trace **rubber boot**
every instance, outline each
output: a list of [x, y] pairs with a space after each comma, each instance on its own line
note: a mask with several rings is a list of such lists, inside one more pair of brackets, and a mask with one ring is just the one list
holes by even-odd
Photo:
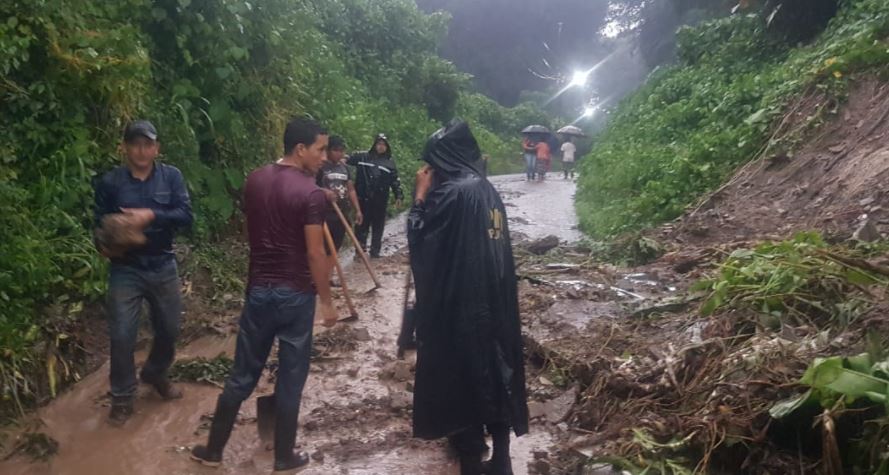
[[460, 456], [460, 471], [461, 475], [479, 475], [483, 474], [482, 466], [481, 454], [479, 453], [474, 455], [465, 454]]
[[221, 464], [224, 447], [227, 443], [231, 433], [239, 411], [240, 403], [226, 403], [221, 396], [218, 399], [206, 446], [200, 445], [194, 447], [191, 454], [192, 459], [199, 462], [204, 465], [214, 467]]
[[483, 472], [487, 475], [513, 475], [510, 453], [510, 431], [509, 426], [502, 424], [491, 424], [488, 428], [493, 440], [493, 451], [492, 458], [484, 464]]
[[403, 311], [403, 316], [401, 329], [397, 341], [397, 353], [396, 355], [398, 359], [403, 359], [405, 350], [413, 350], [417, 348], [417, 344], [415, 336], [416, 314], [416, 310], [413, 308], [405, 308]]
[[279, 411], [278, 417], [275, 424], [275, 445], [274, 450], [275, 454], [274, 471], [275, 474], [293, 473], [307, 466], [310, 460], [308, 453], [301, 451], [295, 452], [294, 450], [298, 421], [298, 413], [294, 414], [284, 414]]
[[108, 419], [109, 424], [115, 427], [120, 427], [124, 425], [127, 420], [131, 417], [134, 412], [133, 405], [133, 397], [112, 397], [111, 408]]

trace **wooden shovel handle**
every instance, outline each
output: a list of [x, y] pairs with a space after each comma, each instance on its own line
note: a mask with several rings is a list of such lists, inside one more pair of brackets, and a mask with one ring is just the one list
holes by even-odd
[[345, 300], [351, 317], [355, 318], [359, 317], [354, 307], [349, 294], [347, 284], [339, 262], [334, 241], [326, 223], [324, 223], [323, 228], [325, 239], [330, 250], [333, 258], [336, 271], [339, 278]]
[[357, 239], [349, 223], [336, 202], [332, 202], [333, 209], [334, 209], [346, 230], [352, 241], [356, 251], [358, 253], [366, 267], [374, 283], [377, 288], [383, 288], [377, 279], [366, 254]]

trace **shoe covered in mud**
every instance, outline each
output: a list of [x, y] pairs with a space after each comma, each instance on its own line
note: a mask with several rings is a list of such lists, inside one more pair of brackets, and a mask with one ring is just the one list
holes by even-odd
[[172, 384], [167, 377], [163, 377], [156, 379], [146, 377], [144, 373], [139, 376], [143, 382], [152, 386], [164, 400], [171, 400], [183, 398], [183, 391], [178, 387]]
[[285, 474], [294, 473], [304, 468], [309, 464], [310, 460], [309, 454], [303, 451], [299, 451], [297, 452], [291, 452], [289, 457], [282, 459], [276, 459], [274, 465], [274, 470], [273, 474]]
[[134, 411], [132, 398], [113, 398], [111, 408], [108, 419], [109, 424], [116, 427], [123, 426], [126, 421], [133, 415]]
[[190, 455], [191, 459], [200, 463], [203, 465], [211, 467], [217, 467], [221, 465], [222, 459], [222, 451], [215, 452], [211, 450], [206, 446], [202, 445], [197, 445], [192, 450]]

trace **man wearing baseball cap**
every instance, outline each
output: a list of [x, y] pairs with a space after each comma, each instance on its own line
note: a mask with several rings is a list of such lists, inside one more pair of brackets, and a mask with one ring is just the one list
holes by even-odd
[[111, 245], [107, 240], [114, 240], [114, 233], [97, 231], [97, 248], [111, 263], [107, 300], [110, 340], [110, 381], [112, 401], [109, 422], [120, 427], [132, 415], [137, 383], [134, 356], [143, 301], [148, 301], [154, 338], [149, 355], [141, 370], [140, 379], [151, 386], [166, 400], [182, 397], [182, 391], [170, 383], [166, 373], [174, 360], [175, 346], [179, 331], [182, 308], [178, 271], [172, 247], [175, 231], [179, 228], [190, 226], [193, 220], [190, 200], [182, 174], [176, 167], [156, 162], [159, 151], [158, 133], [153, 124], [145, 120], [137, 120], [128, 124], [124, 132], [121, 148], [126, 158], [124, 164], [109, 171], [97, 181], [95, 191], [95, 214], [97, 229], [113, 219], [131, 232], [144, 233], [142, 244], [131, 247]]

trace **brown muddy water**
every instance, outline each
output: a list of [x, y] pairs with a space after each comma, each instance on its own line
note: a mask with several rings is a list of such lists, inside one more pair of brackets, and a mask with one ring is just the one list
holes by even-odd
[[[350, 339], [349, 349], [324, 354], [313, 360], [302, 403], [298, 443], [314, 457], [311, 465], [300, 473], [372, 475], [403, 474], [459, 474], [458, 465], [443, 441], [421, 441], [411, 437], [410, 422], [412, 363], [395, 362], [395, 342], [402, 311], [404, 273], [406, 269], [403, 215], [389, 223], [383, 254], [389, 256], [375, 261], [377, 275], [385, 287], [367, 295], [362, 293], [373, 285], [360, 262], [346, 266], [347, 276], [360, 317], [357, 322], [341, 323], [332, 330], [316, 327], [316, 340], [331, 331], [330, 339]], [[203, 467], [188, 459], [191, 446], [205, 441], [211, 415], [220, 389], [207, 384], [184, 384], [185, 396], [180, 401], [164, 402], [145, 386], [141, 387], [134, 416], [120, 429], [106, 424], [107, 413], [108, 363], [28, 418], [28, 425], [41, 424], [40, 430], [59, 442], [59, 452], [47, 462], [33, 462], [20, 455], [0, 462], [0, 473], [7, 475], [186, 474], [266, 474], [272, 470], [272, 452], [259, 440], [255, 420], [255, 397], [273, 393], [273, 382], [264, 376], [253, 396], [245, 402], [219, 469]], [[573, 207], [574, 184], [557, 179], [542, 183], [525, 183], [520, 175], [491, 178], [510, 205], [507, 210], [513, 229], [532, 238], [555, 234], [565, 241], [579, 238]], [[530, 434], [512, 441], [513, 463], [516, 474], [526, 474], [535, 456], [552, 450], [555, 429], [551, 423], [535, 422]], [[213, 357], [221, 353], [234, 354], [234, 333], [229, 337], [206, 336], [180, 348], [176, 358]], [[343, 254], [343, 261], [351, 262], [351, 252]], [[341, 316], [348, 314], [339, 298]], [[233, 329], [238, 315], [230, 315]]]

